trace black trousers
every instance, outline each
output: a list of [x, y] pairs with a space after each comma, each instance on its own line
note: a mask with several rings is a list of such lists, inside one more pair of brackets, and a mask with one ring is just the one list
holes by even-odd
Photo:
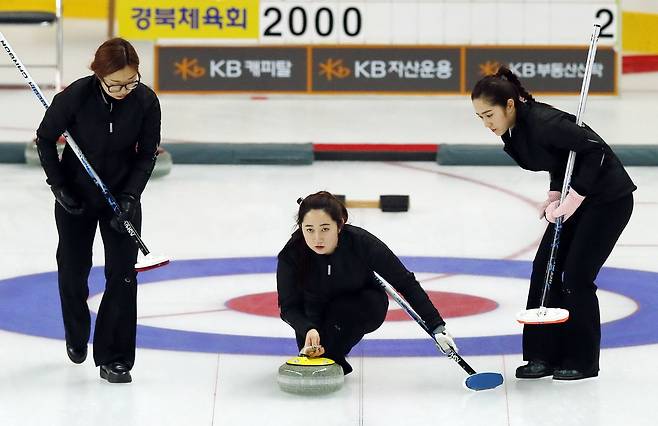
[[[633, 195], [629, 195], [605, 204], [583, 205], [563, 226], [559, 244], [553, 281], [546, 303], [547, 307], [561, 307], [569, 310], [570, 316], [566, 323], [547, 325], [525, 325], [523, 333], [523, 360], [542, 360], [558, 368], [577, 369], [583, 371], [598, 371], [601, 333], [599, 307], [595, 280], [602, 266], [609, 256], [630, 218], [633, 208]], [[539, 307], [544, 283], [547, 264], [550, 254], [555, 225], [551, 223], [547, 228], [534, 260], [527, 305], [527, 309]]]
[[[319, 328], [320, 342], [325, 350], [324, 357], [330, 358], [343, 367], [344, 373], [349, 374], [353, 369], [345, 358], [350, 351], [366, 334], [374, 331], [380, 327], [384, 321], [388, 310], [388, 297], [382, 290], [369, 288], [358, 292], [342, 296], [331, 301], [325, 310], [323, 321]], [[303, 348], [306, 336], [296, 333], [297, 344], [299, 349]]]
[[[89, 212], [79, 216], [70, 215], [56, 202], [55, 216], [59, 237], [57, 256], [59, 289], [66, 341], [70, 345], [77, 348], [86, 347], [90, 336], [90, 313], [87, 303], [89, 293], [87, 280], [92, 266], [92, 248], [97, 226], [99, 226], [105, 253], [105, 291], [97, 315], [94, 332], [93, 353], [95, 364], [102, 365], [117, 361], [125, 362], [131, 369], [134, 363], [136, 339], [136, 316], [137, 274], [134, 268], [137, 257], [137, 247], [128, 234], [121, 234], [110, 228], [111, 211]], [[141, 207], [139, 206], [132, 222], [138, 233], [141, 228]]]

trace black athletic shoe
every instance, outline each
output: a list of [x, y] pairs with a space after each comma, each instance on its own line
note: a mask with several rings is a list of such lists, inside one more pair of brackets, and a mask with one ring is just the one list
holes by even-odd
[[325, 353], [323, 356], [334, 361], [334, 362], [342, 367], [344, 375], [348, 375], [349, 374], [353, 371], [353, 367], [350, 364], [345, 358], [344, 356], [340, 356], [329, 353]]
[[556, 380], [570, 381], [596, 377], [598, 376], [598, 369], [595, 370], [585, 371], [574, 369], [564, 369], [560, 368], [555, 370], [553, 374], [553, 379]]
[[554, 373], [554, 367], [550, 366], [549, 364], [542, 361], [529, 361], [526, 365], [518, 367], [516, 370], [516, 378], [525, 379], [535, 379], [553, 375]]
[[344, 376], [349, 374], [353, 371], [353, 367], [345, 360], [340, 364], [343, 369]]
[[114, 362], [114, 363], [102, 365], [100, 367], [100, 377], [106, 380], [111, 383], [128, 383], [132, 382], [132, 378], [128, 367], [126, 364], [119, 362]]
[[87, 354], [87, 346], [82, 347], [84, 348], [77, 349], [67, 344], [66, 347], [67, 354], [70, 360], [76, 364], [81, 364], [86, 360]]

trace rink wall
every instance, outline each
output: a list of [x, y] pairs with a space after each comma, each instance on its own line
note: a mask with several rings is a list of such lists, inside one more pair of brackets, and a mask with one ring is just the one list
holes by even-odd
[[[483, 166], [506, 165], [515, 165], [514, 161], [498, 146], [486, 145], [442, 144], [437, 153], [437, 163], [444, 165], [474, 165]], [[658, 145], [630, 145], [614, 146], [610, 146], [625, 166], [658, 166]]]
[[[445, 165], [508, 166], [515, 164], [499, 146], [486, 144], [329, 144], [295, 143], [164, 143], [162, 146], [166, 152], [166, 161], [170, 164], [184, 164], [281, 165], [309, 165], [316, 161], [430, 161]], [[628, 166], [658, 166], [658, 145], [639, 145], [627, 144], [611, 146], [624, 164]], [[40, 161], [32, 143], [16, 142], [1, 142], [0, 147], [0, 163], [37, 165]]]

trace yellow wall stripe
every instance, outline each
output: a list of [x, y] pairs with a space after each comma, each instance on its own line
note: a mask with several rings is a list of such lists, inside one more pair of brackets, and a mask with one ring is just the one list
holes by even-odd
[[[108, 15], [108, 0], [63, 0], [64, 16], [74, 18], [95, 18], [106, 19]], [[0, 11], [55, 11], [55, 0], [0, 0]]]
[[658, 14], [654, 14], [635, 12], [622, 12], [622, 49], [624, 52], [653, 53], [658, 54], [658, 25]]

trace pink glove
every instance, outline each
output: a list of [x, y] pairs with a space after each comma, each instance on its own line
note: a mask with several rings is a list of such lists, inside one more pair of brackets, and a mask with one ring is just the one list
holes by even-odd
[[572, 187], [567, 194], [562, 204], [558, 205], [559, 201], [560, 200], [550, 203], [546, 210], [546, 217], [549, 222], [554, 223], [558, 217], [563, 216], [563, 222], [566, 222], [574, 213], [586, 197], [579, 195]]
[[550, 203], [551, 203], [560, 199], [561, 193], [560, 191], [548, 191], [548, 197], [542, 204], [540, 208], [539, 215], [539, 219], [544, 219], [546, 210]]

